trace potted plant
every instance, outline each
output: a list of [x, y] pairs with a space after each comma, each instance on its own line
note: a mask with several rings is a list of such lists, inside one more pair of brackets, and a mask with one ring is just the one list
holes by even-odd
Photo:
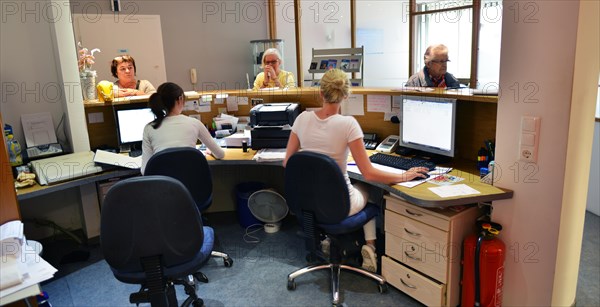
[[96, 79], [96, 71], [91, 68], [94, 63], [94, 52], [100, 52], [100, 49], [96, 48], [90, 51], [82, 46], [81, 42], [78, 42], [78, 65], [80, 74], [80, 78], [83, 96], [83, 100], [93, 100], [97, 99], [95, 77]]

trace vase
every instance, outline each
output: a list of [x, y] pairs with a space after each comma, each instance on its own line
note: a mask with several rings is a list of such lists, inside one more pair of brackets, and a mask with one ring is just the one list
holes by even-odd
[[80, 73], [80, 81], [82, 89], [83, 99], [86, 100], [97, 100], [96, 83], [96, 71], [90, 70], [85, 70]]

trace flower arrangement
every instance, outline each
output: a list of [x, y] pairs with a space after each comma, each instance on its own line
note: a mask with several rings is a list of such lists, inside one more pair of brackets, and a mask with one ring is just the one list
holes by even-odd
[[81, 42], [78, 42], [78, 49], [79, 47], [78, 56], [78, 65], [80, 72], [91, 71], [92, 66], [95, 62], [94, 61], [94, 53], [96, 52], [100, 52], [100, 49], [96, 48], [90, 51], [82, 46]]

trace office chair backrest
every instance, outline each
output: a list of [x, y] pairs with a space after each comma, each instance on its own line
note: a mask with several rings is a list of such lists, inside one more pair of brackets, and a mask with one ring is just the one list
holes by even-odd
[[109, 189], [104, 201], [101, 214], [101, 223], [100, 240], [106, 261], [113, 268], [123, 272], [138, 272], [143, 271], [140, 258], [158, 255], [162, 255], [162, 262], [168, 267], [188, 262], [195, 257], [203, 242], [203, 226], [200, 214], [193, 199], [184, 185], [180, 182], [172, 178], [164, 176], [144, 176], [127, 179], [117, 183]]
[[348, 216], [350, 209], [350, 204], [348, 186], [340, 169], [336, 162], [331, 158], [323, 154], [313, 152], [303, 151], [295, 154], [288, 160], [285, 171], [285, 191], [287, 204], [294, 213], [298, 216], [302, 216], [302, 211], [310, 211], [314, 212], [316, 220], [320, 223], [327, 224], [337, 224]]
[[207, 161], [203, 153], [194, 148], [188, 147], [178, 147], [164, 150], [154, 154], [149, 160], [146, 167], [144, 175], [162, 175], [171, 177], [180, 181], [188, 188], [200, 211], [207, 209], [210, 205], [212, 201], [212, 179], [210, 169]]

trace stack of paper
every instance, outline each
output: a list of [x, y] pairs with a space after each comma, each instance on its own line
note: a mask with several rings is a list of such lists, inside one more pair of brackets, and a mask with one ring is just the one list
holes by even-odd
[[131, 157], [127, 155], [115, 153], [98, 149], [94, 156], [94, 162], [118, 166], [133, 169], [140, 169], [142, 162], [142, 156], [135, 157]]
[[22, 222], [17, 220], [8, 222], [0, 226], [0, 240], [2, 261], [0, 261], [0, 290], [21, 283], [23, 280], [22, 266], [18, 259], [22, 253], [24, 242], [23, 226]]
[[45, 280], [52, 278], [57, 270], [40, 257], [34, 249], [26, 244], [25, 238], [23, 234], [23, 224], [19, 221], [11, 221], [0, 226], [0, 244], [2, 261], [0, 261], [0, 303], [2, 303], [4, 298], [11, 294], [23, 289], [33, 286]]
[[252, 159], [258, 162], [268, 162], [283, 161], [285, 157], [286, 149], [284, 148], [263, 148], [258, 151]]

